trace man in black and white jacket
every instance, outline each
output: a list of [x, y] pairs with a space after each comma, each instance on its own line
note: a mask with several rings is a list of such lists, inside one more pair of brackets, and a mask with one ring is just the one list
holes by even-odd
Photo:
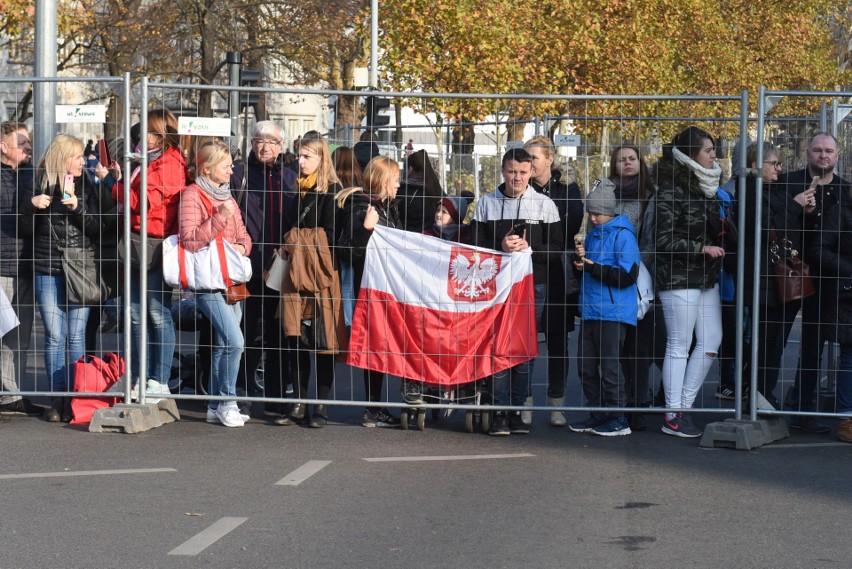
[[[481, 197], [477, 203], [470, 225], [475, 245], [509, 253], [532, 248], [537, 321], [541, 319], [546, 295], [547, 271], [551, 262], [558, 262], [564, 247], [564, 232], [557, 207], [549, 197], [536, 191], [530, 184], [532, 158], [525, 149], [513, 149], [506, 152], [502, 159], [502, 174], [505, 182], [498, 186], [495, 191]], [[494, 375], [494, 405], [523, 406], [530, 393], [531, 361]], [[521, 419], [520, 413], [497, 413], [489, 431], [493, 435], [523, 434], [529, 432], [529, 427]], [[511, 388], [509, 378], [511, 372]]]

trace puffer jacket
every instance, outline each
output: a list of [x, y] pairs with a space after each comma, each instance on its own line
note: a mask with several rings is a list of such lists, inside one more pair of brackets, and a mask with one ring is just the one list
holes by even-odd
[[[77, 247], [96, 252], [97, 240], [103, 229], [102, 218], [98, 209], [99, 199], [98, 193], [85, 174], [75, 178], [74, 192], [78, 200], [77, 208], [70, 210], [62, 204], [63, 194], [61, 186], [57, 184], [48, 190], [54, 199], [46, 209], [38, 209], [32, 203], [31, 199], [22, 199], [20, 206], [23, 222], [29, 225], [27, 230], [31, 229], [34, 243], [33, 255], [35, 272], [53, 275], [63, 274], [62, 261], [63, 249], [69, 247]], [[45, 193], [36, 179], [31, 197]]]
[[587, 234], [584, 243], [587, 258], [595, 263], [584, 266], [580, 296], [580, 311], [583, 320], [614, 321], [636, 326], [637, 318], [637, 295], [636, 282], [639, 272], [640, 257], [638, 244], [631, 223], [625, 215], [619, 215], [606, 224], [594, 227]]
[[703, 253], [703, 248], [710, 245], [725, 246], [718, 234], [721, 225], [720, 204], [717, 198], [706, 198], [701, 190], [698, 179], [687, 166], [682, 165], [665, 156], [657, 163], [656, 174], [658, 189], [655, 199], [656, 247], [654, 278], [657, 290], [700, 289], [710, 289], [717, 284], [722, 263], [722, 258], [713, 258]]
[[32, 274], [32, 266], [30, 260], [32, 256], [32, 234], [25, 234], [22, 224], [23, 220], [19, 207], [19, 202], [23, 199], [29, 200], [32, 196], [33, 170], [29, 164], [21, 164], [16, 169], [0, 162], [0, 276], [7, 277], [16, 277], [20, 274]]
[[829, 339], [845, 346], [852, 346], [852, 200], [848, 194], [844, 192], [836, 204], [830, 207], [825, 213], [822, 220], [822, 229], [811, 242], [808, 258], [819, 262], [820, 267], [822, 320]]

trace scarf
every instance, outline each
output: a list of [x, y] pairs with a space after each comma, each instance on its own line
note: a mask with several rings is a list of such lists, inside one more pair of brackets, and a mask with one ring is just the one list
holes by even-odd
[[615, 186], [615, 193], [617, 201], [630, 200], [638, 200], [638, 189], [640, 177], [638, 174], [629, 178], [625, 178], [618, 176], [611, 178], [611, 180]]
[[[164, 150], [161, 148], [154, 151], [148, 150], [148, 164], [150, 165], [164, 154]], [[131, 175], [130, 179], [131, 183], [140, 174], [141, 170], [141, 166], [136, 166]], [[141, 142], [136, 147], [135, 151], [137, 154], [141, 153]]]
[[317, 182], [317, 171], [312, 174], [304, 177], [299, 177], [297, 180], [301, 196], [304, 197], [308, 191], [316, 186]]
[[444, 240], [451, 241], [456, 241], [459, 233], [462, 227], [460, 224], [450, 223], [451, 224], [438, 225], [433, 222], [432, 229], [436, 236]]
[[721, 175], [721, 166], [716, 162], [711, 170], [703, 167], [674, 147], [672, 147], [672, 152], [673, 156], [677, 162], [688, 167], [695, 175], [698, 178], [701, 190], [706, 198], [712, 198], [716, 196], [719, 186]]
[[203, 176], [198, 176], [195, 182], [197, 186], [214, 199], [221, 201], [228, 200], [231, 196], [229, 182], [226, 182], [219, 186], [215, 185], [212, 181]]

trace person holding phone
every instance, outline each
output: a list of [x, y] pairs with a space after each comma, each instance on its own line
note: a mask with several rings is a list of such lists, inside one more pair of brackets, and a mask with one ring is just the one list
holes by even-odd
[[[147, 139], [139, 143], [147, 145], [148, 155], [147, 178], [147, 235], [140, 236], [142, 214], [140, 207], [142, 189], [141, 184], [140, 167], [135, 168], [126, 181], [115, 163], [108, 169], [99, 163], [96, 175], [112, 193], [112, 198], [131, 210], [131, 259], [131, 315], [134, 353], [138, 354], [142, 340], [148, 345], [147, 379], [139, 377], [139, 357], [132, 357], [132, 375], [136, 380], [143, 379], [142, 385], [153, 398], [149, 402], [158, 402], [157, 395], [169, 393], [168, 383], [176, 343], [175, 327], [171, 313], [172, 289], [163, 280], [161, 245], [163, 239], [178, 232], [178, 215], [181, 191], [186, 187], [186, 161], [180, 149], [176, 118], [168, 109], [151, 109], [147, 114]], [[141, 263], [147, 263], [147, 339], [140, 338], [141, 274]], [[130, 183], [130, 202], [124, 205], [124, 183]], [[147, 238], [147, 256], [141, 259], [141, 241]], [[123, 244], [119, 243], [119, 254], [123, 255]]]
[[[492, 192], [481, 197], [477, 203], [470, 225], [475, 245], [510, 253], [523, 250], [532, 247], [537, 322], [543, 314], [549, 266], [554, 261], [558, 262], [564, 249], [564, 235], [557, 207], [549, 197], [536, 191], [530, 184], [532, 156], [524, 149], [513, 149], [506, 152], [502, 159], [502, 171], [504, 182]], [[523, 406], [531, 394], [531, 380], [532, 362], [526, 362], [494, 375], [494, 405]], [[492, 422], [489, 434], [499, 436], [529, 433], [529, 427], [518, 412], [510, 413], [499, 411]]]
[[[97, 192], [84, 173], [85, 162], [83, 141], [61, 133], [51, 143], [36, 170], [36, 179], [33, 195], [20, 204], [21, 212], [34, 235], [35, 295], [45, 330], [44, 339], [45, 366], [50, 382], [51, 391], [56, 393], [69, 391], [73, 385], [73, 363], [85, 354], [85, 332], [90, 307], [68, 303], [62, 261], [64, 247], [80, 247], [94, 252], [101, 229]], [[48, 422], [71, 421], [70, 398], [55, 397], [46, 415]]]

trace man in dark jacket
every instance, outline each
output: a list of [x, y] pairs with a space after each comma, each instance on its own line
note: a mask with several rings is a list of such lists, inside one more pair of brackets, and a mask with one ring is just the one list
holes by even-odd
[[[267, 354], [264, 376], [265, 396], [280, 399], [285, 393], [285, 386], [289, 380], [288, 361], [284, 352], [280, 325], [275, 316], [279, 301], [278, 294], [264, 286], [264, 272], [272, 262], [273, 251], [282, 245], [283, 236], [289, 229], [284, 220], [294, 218], [291, 212], [295, 203], [294, 191], [296, 174], [283, 164], [282, 128], [273, 121], [262, 121], [256, 124], [251, 134], [251, 150], [246, 164], [234, 167], [231, 182], [232, 193], [239, 205], [244, 222], [253, 244], [250, 256], [253, 276], [248, 285], [251, 296], [246, 300], [243, 317], [246, 346], [240, 366], [238, 385], [245, 385], [249, 394], [253, 391], [255, 374], [265, 346]], [[267, 412], [284, 414], [285, 410], [281, 404], [270, 403], [265, 406]]]
[[[820, 233], [825, 213], [839, 201], [841, 192], [849, 192], [850, 184], [833, 173], [838, 159], [836, 139], [829, 133], [818, 133], [809, 140], [807, 151], [808, 166], [800, 171], [791, 172], [780, 178], [778, 183], [797, 201], [803, 199], [803, 192], [813, 190], [817, 208], [805, 217], [805, 227], [802, 242], [802, 251], [810, 251], [812, 242]], [[815, 411], [814, 401], [820, 376], [823, 347], [826, 338], [821, 323], [821, 308], [824, 301], [821, 293], [820, 280], [816, 274], [817, 293], [803, 300], [802, 307], [801, 353], [795, 383], [787, 392], [784, 402], [785, 409], [799, 411]], [[811, 432], [826, 433], [831, 429], [812, 417], [793, 417], [789, 426]], [[813, 269], [818, 272], [818, 261]]]
[[[22, 237], [21, 218], [17, 207], [22, 195], [26, 199], [32, 196], [33, 172], [29, 162], [32, 150], [30, 139], [25, 126], [15, 122], [3, 122], [0, 126], [0, 284], [19, 318], [21, 324], [0, 339], [0, 392], [19, 391], [19, 378], [22, 371], [26, 369], [27, 355], [34, 317], [33, 290], [32, 241], [30, 237]], [[12, 395], [0, 395], [0, 413], [40, 415], [44, 408], [34, 405], [27, 399]]]

